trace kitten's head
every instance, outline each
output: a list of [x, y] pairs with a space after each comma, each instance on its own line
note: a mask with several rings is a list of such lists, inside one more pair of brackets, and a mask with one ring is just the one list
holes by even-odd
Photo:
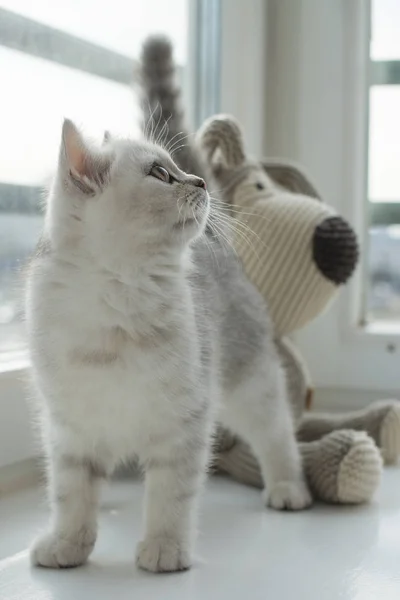
[[104, 266], [118, 265], [131, 260], [136, 256], [153, 256], [166, 251], [179, 252], [203, 232], [209, 211], [209, 199], [204, 181], [196, 176], [188, 175], [179, 169], [170, 156], [163, 148], [149, 142], [114, 139], [106, 135], [102, 146], [96, 148], [89, 144], [71, 121], [65, 120], [63, 127], [58, 172], [48, 206], [47, 219], [52, 240], [56, 243], [71, 243], [77, 247], [81, 246]]

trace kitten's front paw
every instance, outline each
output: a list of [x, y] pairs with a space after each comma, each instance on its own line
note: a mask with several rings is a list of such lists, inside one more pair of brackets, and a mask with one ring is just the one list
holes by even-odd
[[153, 572], [170, 572], [186, 570], [191, 567], [191, 561], [189, 551], [182, 549], [180, 542], [174, 538], [162, 537], [148, 538], [139, 543], [137, 553], [137, 562], [138, 566], [145, 570]]
[[70, 538], [64, 537], [57, 533], [49, 533], [44, 535], [34, 542], [30, 553], [32, 565], [52, 568], [68, 568], [80, 566], [85, 563], [91, 552], [94, 546], [96, 534], [88, 530], [84, 532], [80, 532], [80, 534]]
[[267, 496], [267, 504], [268, 506], [277, 510], [302, 510], [308, 507], [312, 504], [312, 497], [304, 481], [281, 481], [272, 487]]

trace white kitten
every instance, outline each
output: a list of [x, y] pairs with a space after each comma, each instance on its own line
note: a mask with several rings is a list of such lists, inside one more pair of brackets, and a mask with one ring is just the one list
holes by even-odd
[[[43, 436], [49, 463], [49, 492], [52, 505], [52, 522], [49, 532], [37, 541], [32, 550], [33, 563], [51, 567], [77, 566], [87, 559], [95, 543], [99, 478], [109, 475], [120, 464], [138, 455], [146, 470], [145, 533], [138, 550], [138, 565], [152, 571], [172, 571], [190, 567], [199, 490], [206, 468], [216, 400], [222, 400], [220, 419], [249, 440], [258, 456], [269, 491], [269, 504], [276, 508], [302, 509], [311, 502], [305, 485], [286, 398], [285, 383], [272, 340], [272, 334], [262, 300], [244, 276], [234, 256], [227, 256], [212, 233], [203, 233], [209, 214], [209, 199], [202, 179], [181, 172], [165, 150], [151, 143], [108, 139], [101, 149], [90, 147], [70, 121], [65, 121], [58, 168], [47, 203], [44, 235], [30, 272], [27, 297], [27, 319], [34, 380], [38, 391]], [[209, 252], [205, 237], [213, 238], [214, 254]]]

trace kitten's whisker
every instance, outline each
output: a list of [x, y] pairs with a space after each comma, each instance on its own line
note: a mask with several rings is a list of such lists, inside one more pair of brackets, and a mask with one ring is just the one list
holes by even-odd
[[220, 214], [222, 213], [215, 213], [213, 214], [227, 225], [231, 227], [235, 232], [240, 230], [244, 232], [249, 233], [249, 235], [253, 236], [258, 239], [258, 240], [264, 248], [268, 249], [268, 248], [263, 239], [261, 239], [259, 235], [244, 222], [235, 218], [235, 217]]
[[173, 157], [176, 152], [180, 150], [180, 149], [185, 147], [189, 145], [185, 144], [181, 144], [183, 145], [176, 147], [178, 148], [173, 148], [175, 149], [171, 152], [170, 153], [171, 157]]
[[[260, 214], [256, 212], [252, 212], [246, 211], [240, 208], [235, 208], [231, 205], [225, 203], [221, 203], [217, 198], [210, 196], [210, 200], [212, 200], [212, 204], [213, 208], [223, 211], [226, 216], [229, 216], [229, 213], [233, 213], [240, 216], [242, 215], [247, 216], [253, 217], [257, 217], [257, 219], [261, 219], [272, 223], [272, 219], [268, 216]], [[225, 206], [223, 205], [220, 204], [225, 204]]]
[[[249, 226], [247, 221], [242, 219], [237, 218], [234, 216], [227, 214], [222, 213], [213, 209], [213, 213], [222, 220], [224, 220], [224, 222], [233, 224], [243, 229], [256, 236], [258, 236], [258, 234]], [[259, 240], [262, 241], [264, 240]]]
[[159, 101], [157, 101], [156, 105], [152, 114], [152, 126], [150, 136], [150, 142], [153, 143], [154, 143], [154, 137], [156, 129], [155, 119], [154, 116], [157, 112], [158, 110], [162, 111], [161, 106]]
[[[221, 239], [226, 245], [227, 246], [237, 255], [237, 254], [236, 250], [223, 229], [218, 223], [211, 219], [210, 219], [209, 223], [211, 228], [219, 239]], [[222, 244], [223, 249], [224, 248], [224, 244]]]
[[[163, 148], [166, 149], [166, 147], [168, 144], [169, 127], [166, 127], [165, 132], [163, 136], [162, 143]], [[173, 114], [171, 113], [168, 119], [167, 123], [167, 125], [173, 116]]]
[[[249, 240], [239, 232], [237, 232], [237, 236], [242, 240], [242, 243], [245, 243], [254, 253], [259, 262], [260, 258], [258, 254], [254, 248]], [[221, 225], [216, 226], [216, 223], [214, 223], [215, 227], [219, 227], [219, 234], [226, 238], [225, 239], [227, 243], [234, 251], [237, 256], [237, 250], [227, 235], [222, 233], [223, 229]]]
[[[159, 131], [159, 126], [161, 121], [163, 117], [162, 108], [159, 102], [159, 115], [156, 126], [155, 127], [155, 134], [156, 136], [158, 129]], [[157, 144], [157, 140], [153, 140], [153, 143]], [[158, 140], [158, 135], [157, 138]]]
[[171, 145], [170, 145], [168, 150], [170, 153], [174, 151], [174, 147], [184, 140], [194, 135], [196, 135], [192, 133], [188, 133], [190, 134], [185, 135], [178, 139]]
[[[184, 140], [194, 135], [195, 135], [195, 133], [191, 133], [185, 134], [185, 132], [181, 131], [172, 138], [169, 143], [167, 149], [169, 153], [171, 153], [175, 145], [179, 144], [180, 143]], [[183, 134], [182, 136], [174, 141], [172, 140], [181, 134]]]
[[235, 234], [239, 237], [242, 243], [246, 243], [248, 246], [256, 256], [260, 262], [260, 257], [254, 245], [254, 240], [250, 238], [254, 236], [263, 247], [268, 250], [268, 247], [258, 234], [244, 223], [232, 217], [223, 216], [220, 214], [214, 212], [213, 216], [219, 224], [229, 228]]
[[214, 223], [213, 226], [215, 230], [215, 232], [219, 240], [225, 256], [227, 256], [230, 251], [234, 251], [233, 252], [237, 257], [237, 254], [236, 250], [232, 245], [231, 241], [229, 239], [221, 229]]
[[178, 212], [178, 221], [180, 221], [181, 212], [182, 208], [181, 202], [182, 198], [178, 198], [177, 200]]
[[174, 141], [178, 136], [183, 135], [186, 133], [183, 131], [179, 131], [170, 139], [166, 147], [166, 149], [169, 153], [170, 151], [171, 145], [173, 146], [175, 142]]
[[162, 127], [157, 137], [156, 144], [163, 146], [163, 142], [162, 138], [166, 136], [168, 133], [168, 123], [172, 116], [172, 114], [167, 118], [169, 119], [165, 119], [164, 125]]
[[214, 189], [210, 190], [209, 194], [214, 194], [223, 193], [229, 188], [229, 184], [228, 184], [222, 188], [218, 189]]
[[148, 141], [152, 141], [153, 130], [154, 124], [154, 115], [156, 111], [158, 106], [158, 101], [155, 106], [153, 108], [150, 115], [149, 120], [149, 130], [147, 133], [147, 137]]
[[215, 251], [212, 245], [213, 243], [208, 237], [206, 232], [204, 232], [202, 236], [208, 249], [209, 249], [212, 255], [214, 263], [216, 264], [218, 271], [220, 268], [217, 256]]
[[148, 129], [150, 125], [150, 121], [152, 116], [152, 112], [150, 103], [148, 98], [146, 96], [147, 108], [148, 112], [148, 116], [146, 117], [145, 115], [144, 127], [143, 134], [145, 139], [147, 140], [148, 133]]
[[[236, 242], [236, 246], [238, 243], [244, 245], [248, 247], [254, 254], [256, 258], [259, 263], [261, 262], [261, 259], [259, 254], [255, 247], [253, 242], [243, 231], [237, 230], [233, 228], [232, 230], [238, 239], [238, 242]], [[219, 223], [220, 227], [222, 227], [221, 223], [220, 225]], [[233, 241], [232, 244], [233, 246]]]

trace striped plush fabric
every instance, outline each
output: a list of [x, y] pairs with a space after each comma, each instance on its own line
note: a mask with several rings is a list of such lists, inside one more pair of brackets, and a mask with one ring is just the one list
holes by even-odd
[[318, 194], [306, 176], [294, 165], [276, 160], [264, 162], [253, 161], [246, 156], [241, 129], [232, 117], [222, 115], [210, 118], [200, 130], [197, 137], [210, 178], [223, 195], [225, 211], [231, 206], [231, 215], [240, 221], [234, 222], [235, 245], [249, 278], [262, 293], [269, 307], [277, 336], [282, 336], [301, 328], [324, 310], [341, 285], [347, 281], [353, 272], [358, 260], [358, 248], [356, 236], [351, 227], [329, 207], [320, 201]]
[[252, 171], [235, 187], [233, 202], [246, 229], [238, 227], [235, 239], [235, 246], [250, 279], [267, 300], [277, 336], [284, 335], [301, 328], [323, 310], [338, 290], [338, 286], [323, 276], [312, 259], [315, 228], [333, 213], [328, 206], [307, 196], [285, 192], [272, 184], [267, 195], [263, 189], [258, 192], [253, 180], [260, 176], [256, 171]]
[[[296, 166], [278, 161], [256, 162], [246, 157], [240, 125], [231, 116], [219, 115], [208, 120], [198, 133], [198, 140], [210, 177], [224, 198], [216, 207], [231, 214], [233, 242], [250, 280], [261, 292], [267, 302], [275, 329], [277, 349], [281, 356], [287, 379], [288, 393], [293, 409], [299, 446], [309, 487], [315, 498], [332, 503], [360, 503], [370, 500], [379, 484], [382, 468], [381, 449], [383, 456], [398, 457], [400, 453], [400, 406], [392, 401], [377, 410], [372, 405], [365, 413], [348, 416], [322, 415], [304, 412], [312, 393], [311, 381], [304, 361], [288, 340], [287, 335], [305, 325], [323, 311], [340, 288], [352, 275], [358, 260], [358, 245], [355, 233], [346, 221], [321, 202], [314, 187]], [[220, 428], [217, 438], [215, 469], [250, 485], [263, 486], [259, 465], [245, 441]]]

